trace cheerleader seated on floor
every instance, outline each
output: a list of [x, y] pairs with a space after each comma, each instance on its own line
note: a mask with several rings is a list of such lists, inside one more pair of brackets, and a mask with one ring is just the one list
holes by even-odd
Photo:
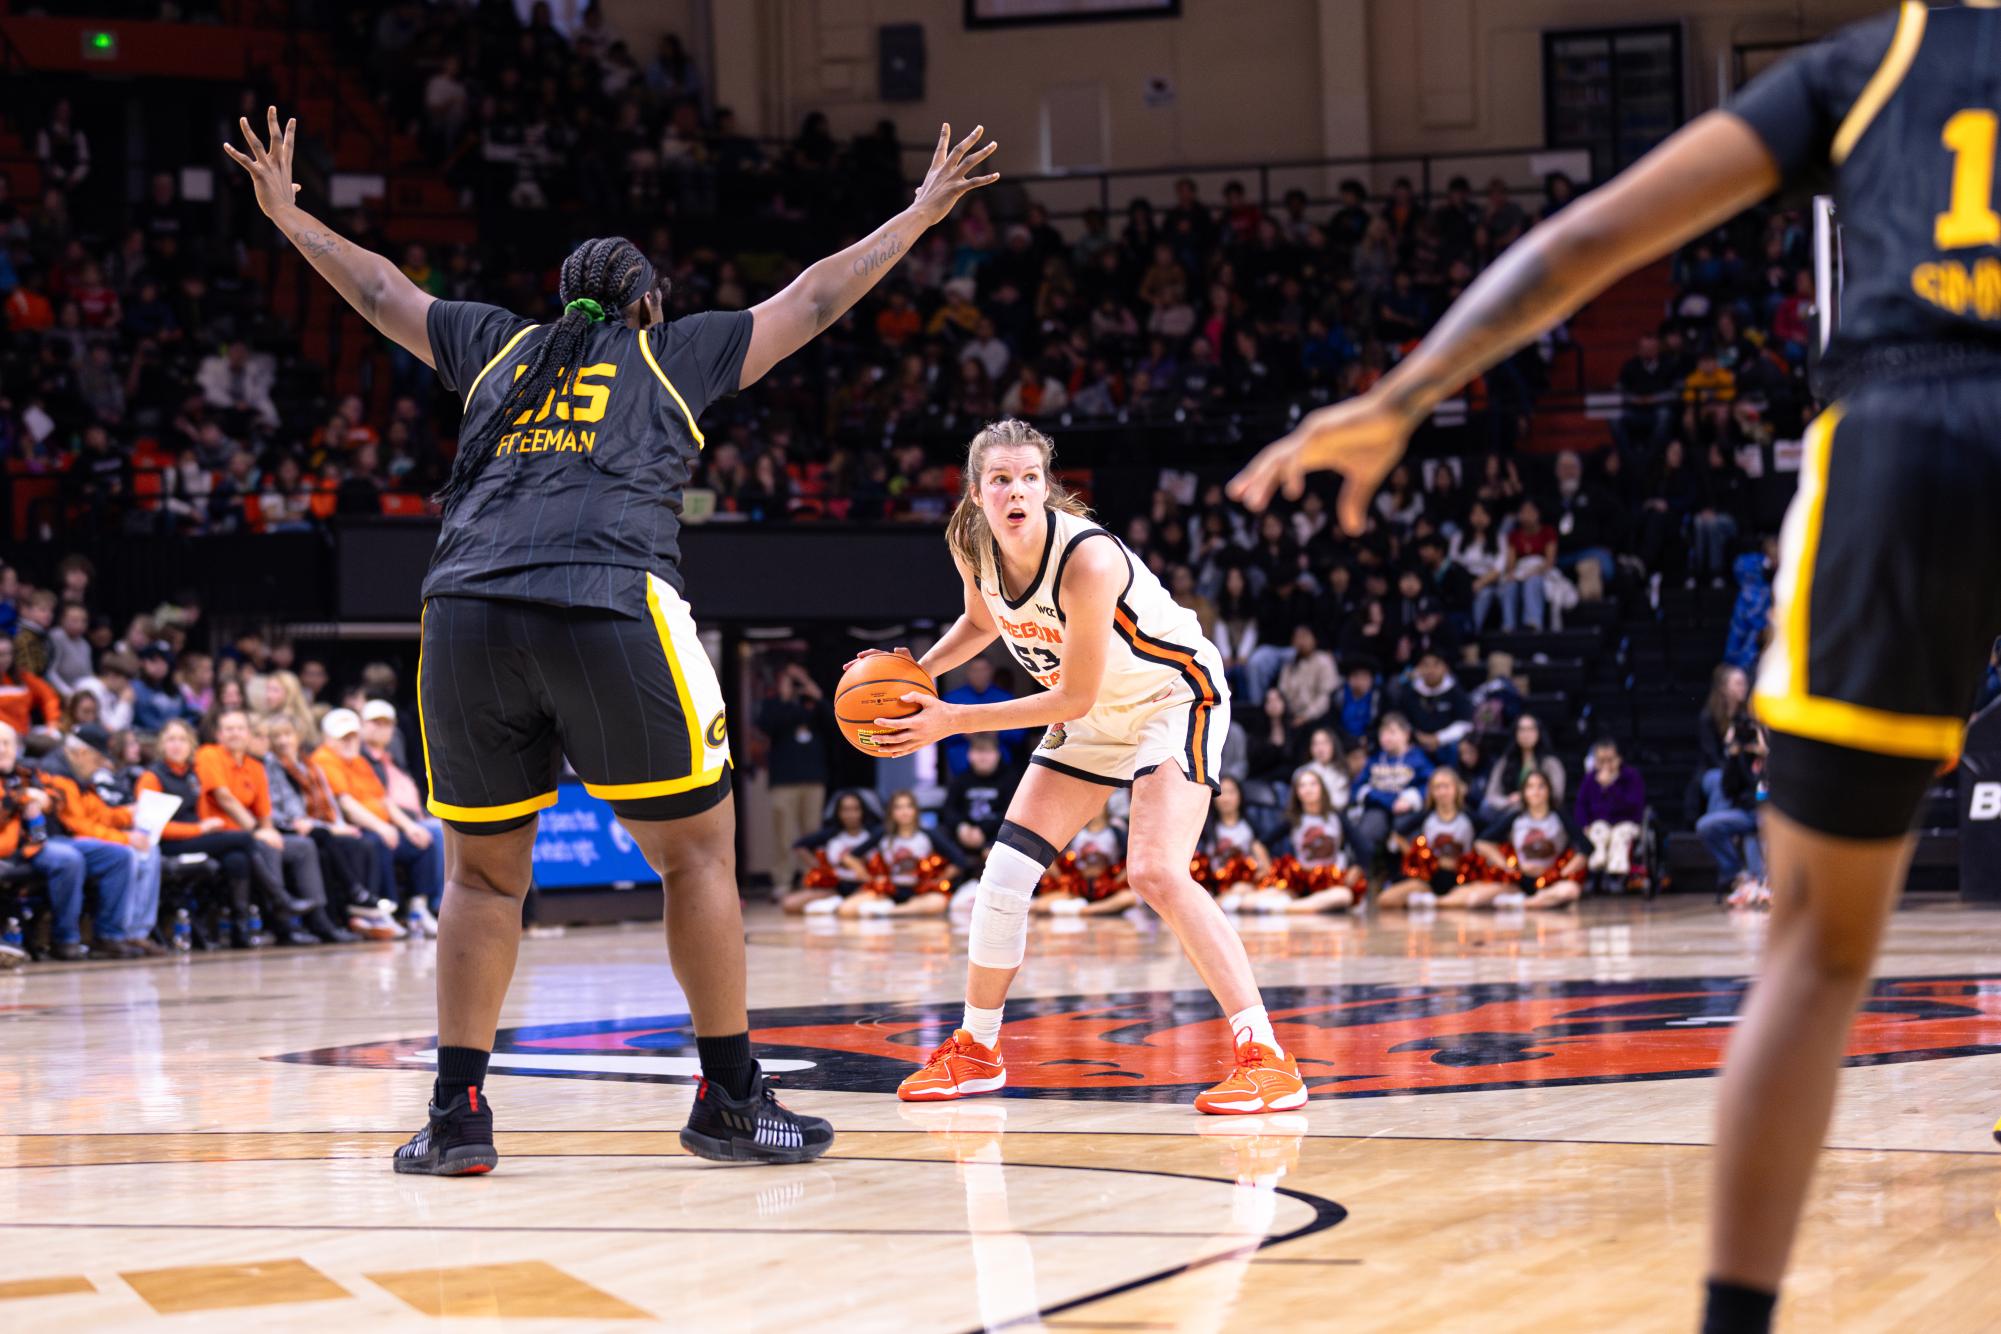
[[912, 791], [898, 790], [889, 798], [886, 823], [865, 860], [867, 878], [862, 891], [841, 899], [836, 910], [841, 917], [942, 915], [947, 911], [955, 883], [963, 868], [952, 859], [948, 840], [932, 838], [922, 827], [919, 806]]
[[1348, 911], [1360, 901], [1366, 889], [1366, 876], [1348, 858], [1340, 813], [1334, 807], [1318, 774], [1310, 768], [1303, 768], [1294, 774], [1288, 810], [1289, 850], [1278, 857], [1246, 907], [1253, 912], [1327, 913]]
[[1411, 836], [1393, 835], [1389, 846], [1402, 855], [1398, 879], [1378, 895], [1376, 906], [1382, 909], [1424, 909], [1463, 886], [1480, 883], [1491, 878], [1475, 849], [1477, 831], [1465, 808], [1467, 786], [1455, 769], [1442, 767], [1434, 771], [1428, 783], [1424, 822]]
[[1575, 903], [1581, 895], [1587, 861], [1577, 850], [1577, 842], [1563, 816], [1552, 808], [1550, 782], [1541, 772], [1530, 772], [1522, 782], [1523, 810], [1507, 825], [1507, 843], [1484, 841], [1476, 845], [1479, 857], [1487, 864], [1489, 880], [1459, 887], [1441, 901], [1445, 907], [1554, 909]]
[[1136, 906], [1139, 900], [1126, 881], [1124, 836], [1102, 809], [1075, 837], [1045, 873], [1030, 907], [1038, 914], [1065, 916], [1084, 915], [1114, 915]]
[[1196, 860], [1200, 871], [1195, 877], [1216, 896], [1220, 907], [1229, 912], [1243, 911], [1271, 868], [1272, 857], [1244, 816], [1244, 799], [1241, 784], [1233, 777], [1223, 777], [1212, 807], [1212, 817]]
[[831, 820], [822, 829], [799, 840], [794, 849], [805, 868], [801, 887], [782, 897], [781, 905], [787, 913], [830, 913], [863, 888], [869, 877], [866, 858], [873, 850], [877, 834], [869, 825], [867, 809], [859, 795], [850, 791], [837, 795]]

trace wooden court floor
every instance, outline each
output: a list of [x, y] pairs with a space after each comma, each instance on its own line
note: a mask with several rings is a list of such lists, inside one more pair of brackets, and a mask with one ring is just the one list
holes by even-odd
[[[795, 1104], [833, 1118], [841, 1137], [832, 1156], [802, 1168], [718, 1168], [679, 1152], [693, 1048], [655, 930], [631, 926], [526, 941], [490, 1084], [504, 1159], [492, 1176], [453, 1182], [394, 1176], [386, 1156], [418, 1123], [428, 1089], [434, 946], [404, 945], [32, 969], [0, 976], [0, 1330], [636, 1330], [1690, 1330], [1695, 1313], [1715, 1072], [1763, 926], [1701, 902], [1593, 905], [1575, 916], [1249, 922], [1243, 929], [1272, 1011], [1315, 1091], [1303, 1112], [1237, 1120], [1199, 1117], [1187, 1100], [1219, 1072], [1227, 1036], [1193, 974], [1152, 919], [1037, 924], [1006, 1030], [1010, 1096], [907, 1108], [889, 1090], [955, 1018], [964, 929], [945, 922], [802, 923], [759, 910], [750, 918], [753, 1029]], [[1843, 1098], [1782, 1315], [1782, 1329], [1974, 1331], [2001, 1326], [2001, 1158], [1988, 1135], [2001, 1103], [2001, 976], [1993, 915], [1926, 903], [1900, 912], [1843, 1081]]]

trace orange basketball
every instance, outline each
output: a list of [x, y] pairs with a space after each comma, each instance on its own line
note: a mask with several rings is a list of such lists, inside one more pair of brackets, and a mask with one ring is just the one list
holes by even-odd
[[868, 754], [876, 753], [873, 738], [880, 729], [874, 726], [878, 718], [899, 718], [917, 711], [900, 697], [914, 691], [936, 696], [935, 683], [923, 668], [899, 654], [878, 653], [861, 658], [845, 672], [836, 688], [834, 711], [840, 731], [857, 748]]

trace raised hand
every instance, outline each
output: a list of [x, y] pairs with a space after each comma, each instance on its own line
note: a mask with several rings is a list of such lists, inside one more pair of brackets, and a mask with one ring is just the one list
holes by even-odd
[[998, 172], [968, 177], [967, 171], [982, 162], [998, 148], [997, 142], [989, 142], [975, 152], [970, 150], [984, 132], [984, 125], [978, 126], [964, 139], [951, 145], [949, 122], [942, 125], [933, 158], [924, 180], [917, 190], [913, 207], [927, 218], [927, 224], [933, 224], [947, 216], [959, 199], [972, 190], [988, 185], [999, 179]]
[[292, 202], [301, 187], [291, 181], [296, 119], [288, 119], [281, 131], [275, 105], [267, 108], [267, 146], [252, 129], [246, 117], [240, 117], [239, 121], [249, 152], [245, 154], [226, 142], [222, 145], [225, 152], [251, 175], [259, 205], [268, 217]]
[[1411, 427], [1401, 413], [1371, 393], [1309, 413], [1291, 434], [1267, 446], [1227, 485], [1228, 494], [1255, 512], [1264, 509], [1281, 489], [1288, 499], [1297, 500], [1303, 492], [1305, 476], [1314, 471], [1334, 470], [1345, 480], [1336, 510], [1342, 527], [1353, 536], [1365, 529], [1369, 502], [1406, 447]]

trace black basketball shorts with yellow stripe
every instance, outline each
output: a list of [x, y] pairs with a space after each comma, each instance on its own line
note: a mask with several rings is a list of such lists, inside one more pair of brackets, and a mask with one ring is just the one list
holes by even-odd
[[1771, 799], [1781, 812], [1812, 829], [1839, 837], [1887, 839], [1908, 830], [1934, 774], [1959, 756], [1970, 708], [2001, 621], [2001, 385], [1991, 375], [1903, 376], [1875, 381], [1827, 409], [1807, 430], [1798, 489], [1784, 521], [1769, 644], [1759, 664], [1752, 707], [1773, 738], [1768, 775]]
[[484, 597], [435, 596], [425, 603], [418, 674], [418, 703], [431, 813], [462, 832], [487, 835], [519, 827], [554, 802], [565, 755], [591, 794], [608, 800], [617, 814], [628, 819], [669, 820], [694, 816], [720, 803], [732, 789], [722, 693], [686, 604], [671, 585], [649, 575], [643, 619], [608, 611]]

